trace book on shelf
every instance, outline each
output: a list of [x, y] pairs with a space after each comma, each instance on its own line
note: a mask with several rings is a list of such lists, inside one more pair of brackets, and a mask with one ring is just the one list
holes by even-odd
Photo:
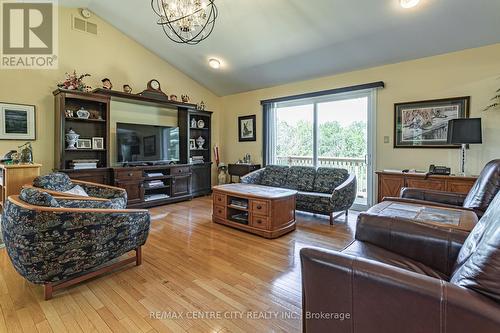
[[153, 172], [149, 173], [146, 173], [146, 176], [149, 177], [160, 177], [164, 176], [164, 174], [160, 172]]

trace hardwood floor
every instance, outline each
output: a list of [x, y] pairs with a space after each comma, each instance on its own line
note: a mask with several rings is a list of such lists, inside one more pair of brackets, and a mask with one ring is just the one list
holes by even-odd
[[14, 269], [4, 249], [0, 250], [0, 332], [214, 332], [301, 332], [301, 289], [299, 249], [312, 246], [338, 250], [349, 243], [353, 237], [356, 214], [350, 213], [349, 223], [337, 222], [331, 227], [328, 217], [297, 213], [297, 230], [278, 239], [270, 240], [216, 224], [211, 222], [211, 197], [204, 197], [192, 201], [150, 209], [153, 219], [149, 238], [143, 249], [143, 266], [124, 269], [56, 293], [51, 301], [43, 301], [43, 287], [26, 282]]

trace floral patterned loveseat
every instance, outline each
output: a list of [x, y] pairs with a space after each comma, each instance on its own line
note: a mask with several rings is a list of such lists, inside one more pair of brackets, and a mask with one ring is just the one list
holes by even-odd
[[135, 250], [136, 255], [110, 265], [114, 268], [134, 262], [138, 265], [141, 263], [141, 247], [146, 242], [150, 227], [150, 213], [146, 210], [114, 209], [114, 203], [108, 200], [94, 200], [93, 198], [55, 197], [36, 188], [22, 189], [20, 195], [9, 196], [3, 210], [1, 223], [3, 239], [9, 256], [16, 270], [25, 278], [32, 283], [45, 285], [45, 298], [50, 299], [54, 290], [73, 284], [70, 280], [83, 281], [82, 275], [96, 276], [96, 270], [103, 269], [104, 264], [125, 254], [130, 251]]
[[241, 183], [256, 184], [274, 187], [279, 187], [297, 190], [296, 205], [297, 210], [326, 215], [330, 216], [330, 223], [332, 224], [334, 219], [342, 214], [332, 215], [336, 212], [345, 212], [347, 219], [347, 211], [353, 205], [356, 195], [356, 176], [348, 173], [346, 169], [335, 168], [294, 166], [290, 167], [286, 166], [269, 165], [264, 168], [255, 171], [246, 175], [241, 178]]

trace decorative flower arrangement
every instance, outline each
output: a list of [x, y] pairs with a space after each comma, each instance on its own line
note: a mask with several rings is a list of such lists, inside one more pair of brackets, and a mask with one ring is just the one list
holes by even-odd
[[62, 82], [57, 84], [58, 87], [64, 89], [72, 90], [85, 91], [90, 91], [91, 87], [86, 85], [82, 80], [86, 77], [90, 77], [91, 75], [87, 73], [81, 75], [77, 75], [76, 70], [71, 74], [67, 73], [66, 74], [66, 79]]
[[493, 101], [493, 103], [487, 106], [484, 110], [485, 111], [492, 109], [495, 109], [500, 107], [500, 90], [499, 88], [496, 92], [496, 97], [495, 95], [492, 99], [491, 97], [491, 101]]

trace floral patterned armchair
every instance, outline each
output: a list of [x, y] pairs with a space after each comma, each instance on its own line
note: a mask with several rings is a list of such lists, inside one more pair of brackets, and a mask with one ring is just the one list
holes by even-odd
[[[1, 220], [3, 239], [9, 256], [16, 270], [25, 278], [32, 283], [45, 285], [45, 298], [50, 299], [54, 291], [82, 281], [118, 267], [134, 262], [141, 265], [141, 246], [145, 244], [150, 229], [150, 216], [148, 210], [115, 209], [113, 201], [83, 197], [54, 197], [48, 193], [34, 188], [28, 188], [21, 191], [20, 195], [11, 196], [7, 199]], [[104, 264], [123, 255], [135, 249], [135, 255], [104, 267]]]
[[64, 193], [67, 191], [71, 190], [77, 185], [81, 187], [86, 192], [89, 197], [98, 198], [109, 200], [113, 203], [113, 207], [117, 209], [126, 208], [127, 204], [127, 193], [124, 189], [116, 187], [89, 182], [74, 180], [70, 179], [67, 174], [59, 172], [55, 172], [45, 175], [36, 177], [33, 182], [33, 184], [24, 186], [26, 188], [34, 187], [42, 189], [53, 196], [58, 197], [62, 196], [67, 197], [80, 197], [80, 195], [71, 193]]

